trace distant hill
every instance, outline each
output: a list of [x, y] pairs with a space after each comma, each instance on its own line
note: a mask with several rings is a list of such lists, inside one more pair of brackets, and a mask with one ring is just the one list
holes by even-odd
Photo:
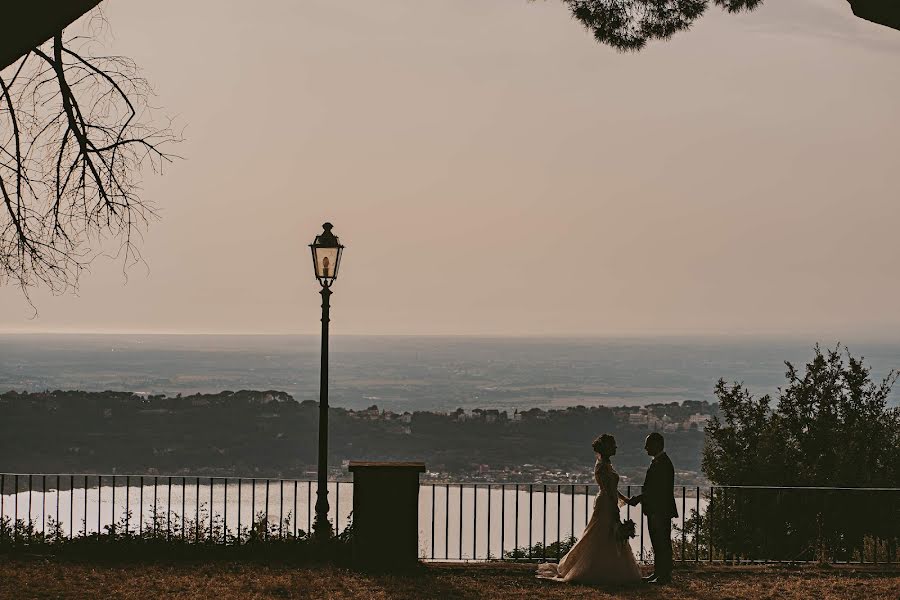
[[[302, 477], [313, 474], [317, 457], [318, 402], [297, 402], [284, 391], [242, 391], [172, 397], [116, 392], [51, 391], [38, 393], [8, 392], [0, 395], [0, 472], [45, 473], [197, 474]], [[419, 412], [398, 414], [372, 407], [364, 411], [330, 408], [329, 464], [337, 469], [346, 460], [424, 460], [430, 470], [458, 477], [489, 473], [531, 481], [539, 474], [545, 479], [555, 473], [581, 473], [587, 481], [594, 457], [589, 444], [599, 433], [610, 432], [618, 437], [619, 455], [615, 461], [621, 473], [639, 475], [648, 463], [642, 447], [647, 427], [629, 424], [629, 415], [643, 409], [580, 406], [548, 411], [533, 409], [512, 415], [495, 410], [457, 411], [453, 413]], [[699, 471], [703, 433], [694, 428], [667, 432], [668, 450], [680, 471]], [[704, 401], [656, 405], [656, 412], [668, 419], [716, 409]]]

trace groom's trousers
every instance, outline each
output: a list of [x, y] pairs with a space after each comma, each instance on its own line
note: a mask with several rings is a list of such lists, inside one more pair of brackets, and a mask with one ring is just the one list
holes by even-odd
[[654, 554], [654, 574], [659, 577], [670, 577], [672, 572], [673, 558], [673, 554], [671, 536], [671, 517], [660, 515], [648, 515], [647, 520], [649, 534]]

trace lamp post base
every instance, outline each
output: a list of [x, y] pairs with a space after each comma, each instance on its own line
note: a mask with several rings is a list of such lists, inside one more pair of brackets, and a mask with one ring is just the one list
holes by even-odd
[[329, 519], [316, 516], [316, 517], [312, 526], [312, 534], [315, 540], [326, 540], [333, 537], [333, 528]]

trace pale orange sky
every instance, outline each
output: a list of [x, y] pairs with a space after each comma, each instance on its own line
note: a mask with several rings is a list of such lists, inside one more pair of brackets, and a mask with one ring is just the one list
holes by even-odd
[[186, 128], [178, 152], [186, 157], [161, 177], [147, 174], [144, 195], [158, 204], [162, 219], [148, 230], [142, 250], [150, 268], [134, 267], [125, 283], [120, 264], [103, 258], [82, 279], [79, 296], [52, 297], [35, 291], [36, 319], [16, 288], [0, 288], [0, 331], [318, 332], [319, 297], [307, 246], [328, 219], [347, 248], [333, 298], [332, 332], [369, 334], [473, 334], [862, 333], [900, 335], [900, 243], [895, 232], [900, 222], [900, 33], [854, 18], [844, 0], [772, 0], [752, 15], [728, 16], [714, 8], [693, 30], [631, 56], [597, 45], [558, 1], [497, 0], [238, 2], [231, 0], [132, 2], [113, 0], [104, 4], [113, 35], [109, 50], [134, 57], [157, 89], [159, 103]]

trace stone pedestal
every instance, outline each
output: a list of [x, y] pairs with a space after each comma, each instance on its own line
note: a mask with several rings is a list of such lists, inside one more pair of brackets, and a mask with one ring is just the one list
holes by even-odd
[[421, 462], [364, 462], [350, 461], [349, 470], [353, 475], [353, 560], [359, 566], [391, 569], [414, 567], [418, 561], [418, 508], [419, 474], [425, 471], [425, 464]]

